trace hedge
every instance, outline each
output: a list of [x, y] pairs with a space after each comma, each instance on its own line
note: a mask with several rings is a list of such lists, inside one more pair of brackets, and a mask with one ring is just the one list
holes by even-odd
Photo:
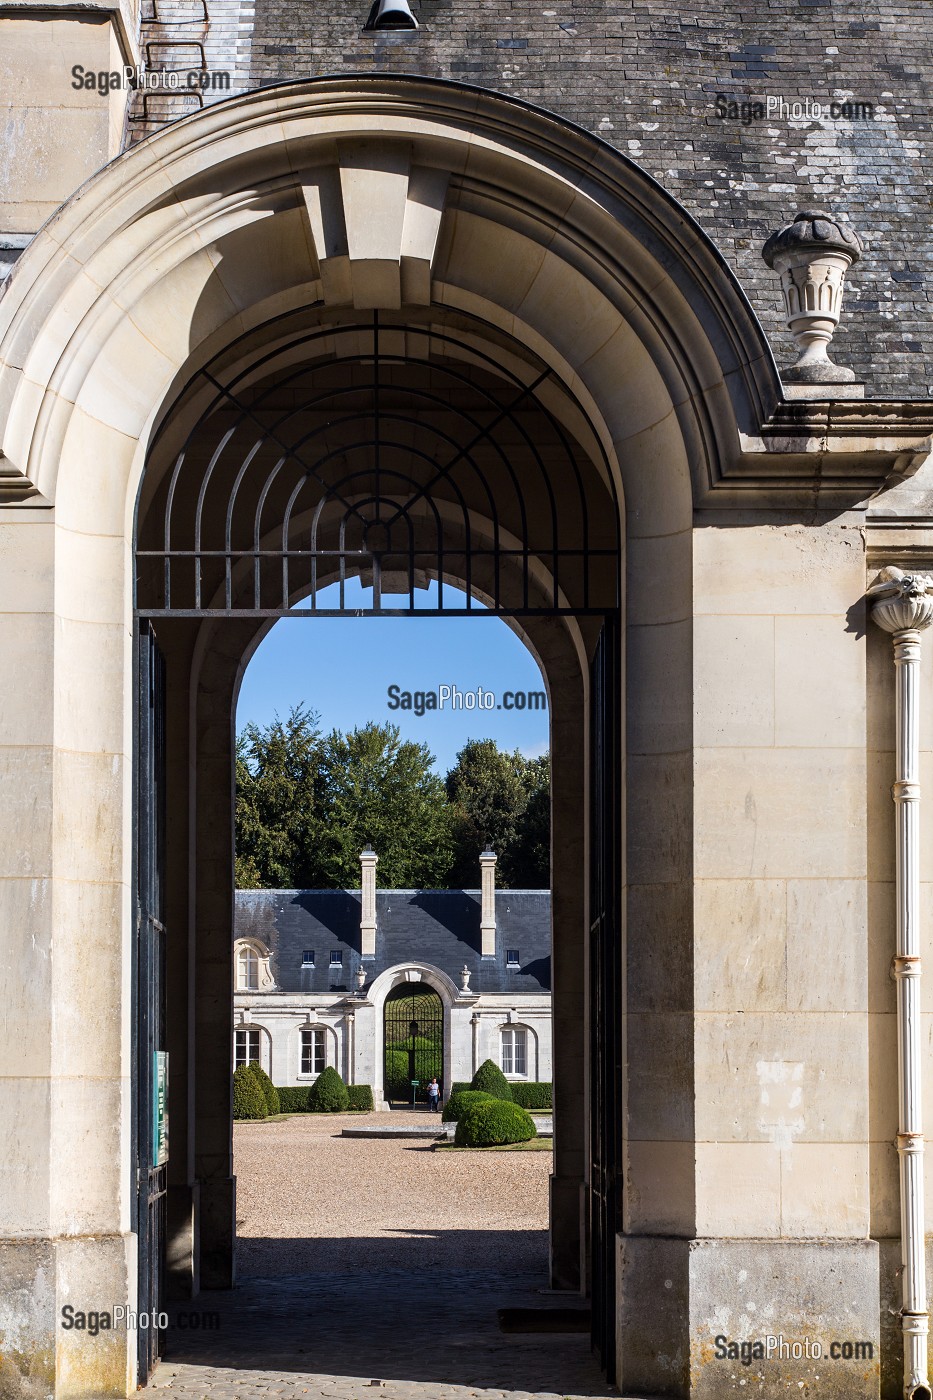
[[373, 1111], [374, 1107], [373, 1091], [371, 1085], [351, 1085], [347, 1087], [349, 1109], [355, 1111]]
[[287, 1113], [309, 1112], [308, 1100], [310, 1085], [304, 1085], [295, 1087], [281, 1087], [277, 1089], [280, 1105], [280, 1112]]
[[263, 1093], [268, 1114], [272, 1115], [280, 1113], [280, 1102], [278, 1093], [270, 1078], [256, 1060], [249, 1063], [249, 1068], [258, 1082]]
[[335, 1068], [328, 1066], [318, 1076], [308, 1090], [308, 1109], [312, 1112], [343, 1112], [347, 1110], [349, 1099], [347, 1087]]
[[238, 1120], [251, 1120], [264, 1119], [267, 1115], [266, 1099], [259, 1081], [248, 1066], [243, 1065], [235, 1070], [233, 1077], [233, 1119]]
[[474, 1075], [470, 1085], [471, 1089], [486, 1092], [495, 1098], [507, 1101], [512, 1101], [512, 1094], [510, 1086], [501, 1070], [491, 1059], [487, 1059], [479, 1067]]
[[442, 1122], [457, 1122], [467, 1108], [478, 1102], [491, 1102], [495, 1101], [492, 1096], [481, 1091], [473, 1091], [468, 1088], [464, 1088], [452, 1093], [444, 1107], [442, 1115]]
[[548, 1082], [519, 1081], [510, 1083], [513, 1101], [527, 1110], [552, 1110], [552, 1084]]
[[516, 1104], [499, 1100], [493, 1100], [473, 1104], [465, 1110], [457, 1125], [454, 1141], [457, 1146], [480, 1147], [513, 1144], [527, 1141], [535, 1137], [537, 1132], [534, 1121], [526, 1110]]

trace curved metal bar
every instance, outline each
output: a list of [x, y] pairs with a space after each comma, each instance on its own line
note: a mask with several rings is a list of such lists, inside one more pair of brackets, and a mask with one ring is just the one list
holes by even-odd
[[[280, 451], [259, 492], [253, 519], [254, 601], [261, 606], [262, 517], [286, 463], [294, 463], [301, 475], [289, 494], [281, 524], [283, 607], [290, 595], [288, 539], [295, 510], [305, 488], [314, 481], [322, 493], [312, 520], [312, 601], [317, 593], [317, 539], [323, 512], [331, 503], [343, 506], [339, 548], [345, 550], [347, 525], [354, 517], [364, 531], [371, 522], [365, 514], [374, 509], [391, 545], [393, 527], [404, 520], [408, 543], [410, 603], [414, 606], [416, 535], [411, 511], [425, 500], [435, 521], [439, 581], [444, 573], [444, 526], [431, 492], [441, 484], [454, 495], [466, 543], [454, 552], [465, 556], [468, 600], [472, 597], [471, 561], [474, 552], [469, 510], [455, 470], [463, 464], [482, 492], [493, 537], [494, 607], [500, 607], [500, 509], [487, 470], [475, 452], [482, 443], [507, 478], [521, 522], [523, 609], [529, 606], [530, 556], [550, 557], [553, 606], [560, 608], [560, 559], [580, 557], [583, 607], [590, 604], [589, 558], [619, 552], [620, 522], [614, 510], [614, 551], [590, 551], [591, 527], [579, 446], [559, 417], [537, 394], [548, 378], [567, 393], [555, 371], [522, 346], [522, 367], [537, 364], [540, 372], [529, 381], [468, 340], [434, 326], [382, 324], [376, 314], [370, 327], [358, 322], [305, 328], [250, 361], [224, 383], [210, 371], [252, 332], [246, 332], [214, 355], [181, 391], [173, 406], [179, 405], [198, 382], [214, 390], [176, 457], [166, 494], [164, 526], [164, 594], [166, 609], [171, 612], [171, 563], [189, 552], [171, 548], [177, 491], [191, 457], [191, 442], [223, 402], [231, 403], [238, 415], [215, 445], [199, 483], [194, 523], [195, 611], [201, 610], [201, 561], [218, 553], [202, 548], [205, 504], [219, 466], [244, 425], [252, 421], [259, 433], [241, 459], [227, 498], [224, 525], [225, 597], [229, 609], [232, 599], [233, 521], [244, 483], [261, 450], [269, 444]], [[372, 395], [372, 437], [344, 442], [308, 461], [303, 452], [309, 442], [359, 421], [359, 413], [344, 412], [288, 442], [287, 425], [300, 415], [327, 413], [343, 397], [363, 393]], [[553, 472], [543, 460], [541, 442], [517, 411], [530, 400], [546, 426], [563, 470], [570, 470], [579, 504], [581, 550], [560, 548], [563, 518], [554, 493]], [[424, 369], [455, 386], [464, 386], [494, 413], [489, 423], [426, 386], [384, 376], [385, 368]], [[525, 502], [536, 474], [547, 501], [551, 541], [532, 541]], [[319, 386], [312, 381], [321, 368], [371, 365], [371, 382]], [[425, 449], [386, 435], [400, 424], [449, 447], [453, 455], [442, 465]], [[442, 352], [440, 359], [385, 349], [385, 334], [418, 335]], [[326, 353], [262, 384], [262, 370], [298, 349], [308, 351], [326, 343]], [[416, 415], [429, 404], [472, 429], [471, 438], [463, 445], [443, 427]], [[325, 472], [333, 459], [369, 450], [374, 459], [365, 468], [328, 480]], [[616, 501], [615, 483], [605, 447], [585, 408], [574, 402], [601, 454], [607, 492]], [[426, 481], [383, 464], [383, 449], [402, 454], [426, 466]], [[284, 390], [304, 391], [298, 404], [273, 413], [271, 423], [259, 417], [272, 396]], [[498, 430], [506, 422], [519, 437], [526, 466], [517, 468]], [[347, 500], [347, 486], [376, 472], [376, 490], [370, 498]], [[338, 346], [348, 336], [359, 337], [370, 329], [373, 348], [341, 356]], [[380, 484], [385, 473], [392, 482], [404, 482], [410, 494], [404, 502], [386, 495]], [[386, 412], [381, 400], [387, 389], [411, 402]], [[256, 389], [248, 405], [237, 398], [235, 391], [248, 380]], [[273, 327], [300, 313], [290, 310], [266, 324]], [[501, 389], [518, 390], [505, 404]], [[481, 318], [470, 316], [471, 326], [487, 327]], [[480, 382], [487, 370], [495, 384]], [[381, 518], [385, 506], [392, 506], [387, 520]], [[468, 357], [464, 365], [452, 349]], [[377, 552], [369, 551], [378, 572]], [[341, 595], [346, 577], [341, 567]]]

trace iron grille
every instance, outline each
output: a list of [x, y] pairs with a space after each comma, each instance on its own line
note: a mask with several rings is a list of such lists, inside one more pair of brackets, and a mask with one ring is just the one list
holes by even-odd
[[403, 986], [390, 993], [384, 1005], [384, 1046], [385, 1094], [390, 1102], [425, 1102], [427, 1085], [435, 1076], [442, 1087], [444, 1080], [444, 1023], [443, 1004], [437, 992], [417, 984]]
[[[596, 461], [599, 438], [577, 406], [558, 414], [556, 406], [572, 402], [551, 368], [525, 351], [507, 367], [480, 347], [480, 336], [405, 323], [383, 324], [377, 314], [364, 323], [303, 327], [290, 335], [286, 317], [272, 346], [243, 364], [232, 346], [197, 373], [166, 416], [149, 460], [159, 459], [173, 423], [192, 422], [184, 442], [147, 474], [140, 511], [136, 607], [145, 616], [253, 616], [430, 613], [602, 613], [618, 605], [618, 521], [606, 459]], [[371, 604], [349, 607], [345, 584], [355, 576], [371, 591]], [[571, 415], [590, 448], [585, 451], [563, 421]], [[436, 607], [420, 596], [430, 580], [437, 584]]]

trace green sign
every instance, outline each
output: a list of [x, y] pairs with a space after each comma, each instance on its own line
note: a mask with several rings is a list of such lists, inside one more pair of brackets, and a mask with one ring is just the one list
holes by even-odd
[[152, 1110], [153, 1114], [152, 1151], [152, 1166], [160, 1166], [166, 1164], [169, 1156], [168, 1137], [168, 1103], [167, 1099], [168, 1081], [168, 1053], [163, 1051], [154, 1051], [153, 1055], [152, 1072]]

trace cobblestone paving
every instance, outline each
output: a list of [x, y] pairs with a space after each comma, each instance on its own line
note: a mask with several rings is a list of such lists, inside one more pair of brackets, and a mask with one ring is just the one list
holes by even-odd
[[[559, 1400], [608, 1400], [618, 1394], [607, 1386], [591, 1356], [586, 1334], [502, 1335], [497, 1324], [497, 1308], [565, 1303], [566, 1296], [541, 1294], [538, 1275], [497, 1275], [460, 1269], [415, 1272], [398, 1270], [248, 1280], [233, 1292], [204, 1294], [194, 1303], [177, 1309], [177, 1323], [169, 1331], [165, 1356], [149, 1388], [162, 1400], [361, 1400], [378, 1395], [387, 1400]], [[220, 1325], [213, 1330], [193, 1332], [177, 1325], [201, 1309], [215, 1311]]]

